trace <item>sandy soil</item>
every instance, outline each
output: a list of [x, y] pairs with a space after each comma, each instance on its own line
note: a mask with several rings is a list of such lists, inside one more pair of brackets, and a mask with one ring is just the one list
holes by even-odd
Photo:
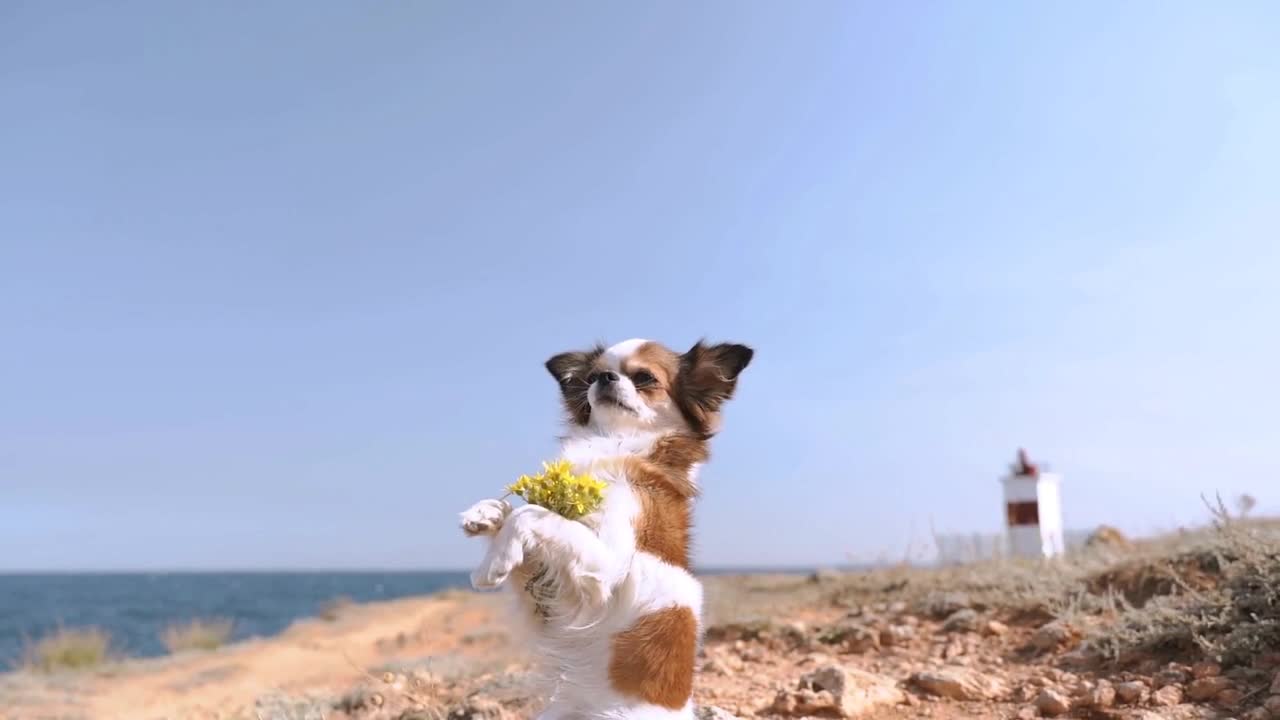
[[[742, 717], [979, 718], [1025, 718], [1057, 715], [1087, 718], [1225, 718], [1247, 688], [1226, 677], [1196, 683], [1218, 671], [1171, 664], [1125, 673], [1069, 666], [1075, 629], [1056, 628], [1044, 618], [1014, 619], [979, 603], [931, 609], [883, 595], [853, 602], [830, 588], [838, 579], [756, 576], [708, 580], [708, 633], [696, 685], [696, 702]], [[304, 620], [277, 637], [234, 644], [216, 651], [118, 663], [91, 673], [42, 675], [17, 673], [0, 677], [0, 720], [74, 719], [115, 720], [191, 719], [318, 720], [501, 720], [533, 716], [539, 703], [518, 644], [504, 632], [502, 597], [452, 591], [436, 596], [349, 607], [334, 621]], [[1117, 698], [1114, 688], [1130, 682], [1136, 699]], [[1194, 703], [1183, 694], [1211, 686], [1213, 691]], [[1255, 690], [1250, 720], [1263, 719]]]
[[4, 720], [35, 720], [39, 718], [89, 718], [105, 720], [132, 720], [156, 718], [211, 719], [241, 716], [262, 696], [274, 693], [324, 696], [340, 693], [366, 676], [361, 672], [405, 662], [429, 665], [433, 657], [472, 659], [480, 666], [512, 652], [503, 637], [484, 631], [498, 626], [493, 615], [500, 604], [495, 596], [449, 593], [442, 595], [347, 607], [336, 621], [301, 620], [279, 636], [234, 644], [213, 652], [196, 652], [165, 658], [121, 662], [91, 673], [46, 676], [16, 673], [0, 677], [0, 717]]

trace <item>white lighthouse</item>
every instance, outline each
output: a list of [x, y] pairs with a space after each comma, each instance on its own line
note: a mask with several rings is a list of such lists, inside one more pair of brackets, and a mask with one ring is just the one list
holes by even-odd
[[1011, 466], [1009, 474], [1003, 478], [1008, 550], [1013, 557], [1044, 558], [1059, 556], [1064, 550], [1064, 542], [1060, 492], [1060, 476], [1043, 471], [1028, 459], [1026, 451], [1019, 449], [1017, 462]]

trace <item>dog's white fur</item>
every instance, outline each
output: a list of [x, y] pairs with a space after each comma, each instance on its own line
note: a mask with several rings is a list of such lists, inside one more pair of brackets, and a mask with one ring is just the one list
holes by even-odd
[[[503, 500], [482, 500], [460, 516], [465, 532], [491, 537], [486, 555], [471, 577], [476, 589], [497, 589], [528, 559], [547, 569], [553, 589], [547, 619], [531, 629], [539, 652], [553, 665], [555, 686], [541, 719], [664, 720], [693, 717], [692, 703], [674, 711], [616, 693], [608, 676], [612, 637], [649, 613], [673, 607], [690, 608], [702, 629], [702, 586], [690, 573], [637, 548], [633, 522], [641, 506], [618, 459], [647, 455], [664, 434], [685, 429], [676, 407], [652, 407], [641, 401], [627, 375], [620, 373], [616, 395], [627, 408], [598, 403], [594, 385], [589, 394], [592, 410], [590, 423], [573, 429], [563, 442], [560, 454], [572, 463], [574, 473], [590, 473], [609, 484], [602, 507], [579, 521], [570, 521], [539, 506], [527, 505], [514, 510]], [[613, 370], [646, 341], [634, 339], [609, 348], [602, 357]]]

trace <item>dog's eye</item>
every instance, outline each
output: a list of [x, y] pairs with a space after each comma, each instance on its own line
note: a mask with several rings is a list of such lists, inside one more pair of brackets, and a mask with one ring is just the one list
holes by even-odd
[[633, 382], [637, 387], [641, 387], [651, 385], [655, 383], [656, 379], [650, 372], [643, 370], [639, 370], [632, 375]]

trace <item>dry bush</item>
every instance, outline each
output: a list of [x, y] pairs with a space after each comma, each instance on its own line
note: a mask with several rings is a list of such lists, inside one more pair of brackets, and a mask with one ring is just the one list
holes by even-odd
[[1090, 648], [1111, 659], [1123, 662], [1149, 656], [1201, 656], [1216, 659], [1227, 665], [1247, 665], [1259, 656], [1280, 646], [1280, 525], [1273, 521], [1243, 521], [1229, 517], [1219, 504], [1214, 531], [1201, 537], [1197, 546], [1164, 559], [1162, 568], [1169, 579], [1170, 592], [1149, 598], [1144, 604], [1128, 604], [1116, 622], [1099, 629], [1091, 639]]
[[160, 635], [161, 642], [171, 654], [191, 650], [211, 651], [227, 643], [231, 636], [234, 625], [233, 620], [214, 618], [212, 619], [194, 619], [187, 623], [172, 624], [165, 628]]
[[344, 612], [356, 604], [350, 597], [344, 596], [338, 596], [328, 600], [322, 604], [319, 610], [319, 617], [326, 621], [333, 622], [339, 619]]
[[800, 578], [708, 578], [707, 599], [709, 622], [748, 627], [751, 622], [776, 615], [776, 609], [795, 602], [884, 611], [890, 604], [903, 602], [912, 613], [937, 616], [961, 597], [963, 604], [1019, 624], [1039, 625], [1051, 620], [1065, 620], [1086, 633], [1086, 654], [1113, 661], [1214, 658], [1228, 665], [1248, 664], [1263, 653], [1280, 648], [1280, 520], [1232, 518], [1220, 501], [1214, 508], [1214, 525], [1123, 544], [1102, 544], [1081, 548], [1053, 561], [1002, 559], [940, 568], [903, 565], [861, 572], [825, 575], [820, 582], [806, 582]]
[[976, 563], [938, 568], [905, 566], [852, 574], [833, 592], [832, 601], [838, 605], [850, 607], [902, 601], [913, 611], [925, 615], [938, 615], [935, 607], [948, 596], [963, 596], [965, 605], [981, 610], [991, 610], [1016, 620], [1022, 617], [1035, 621], [1086, 611], [1100, 611], [1106, 602], [1106, 595], [1095, 597], [1088, 592], [1085, 580], [1091, 573], [1111, 563], [1114, 552], [1106, 548], [1079, 551], [1057, 561], [1044, 561], [1003, 558]]
[[96, 627], [71, 629], [59, 628], [36, 642], [27, 644], [24, 650], [21, 662], [23, 668], [30, 671], [51, 672], [62, 670], [82, 670], [100, 666], [111, 658], [111, 640], [108, 633]]

